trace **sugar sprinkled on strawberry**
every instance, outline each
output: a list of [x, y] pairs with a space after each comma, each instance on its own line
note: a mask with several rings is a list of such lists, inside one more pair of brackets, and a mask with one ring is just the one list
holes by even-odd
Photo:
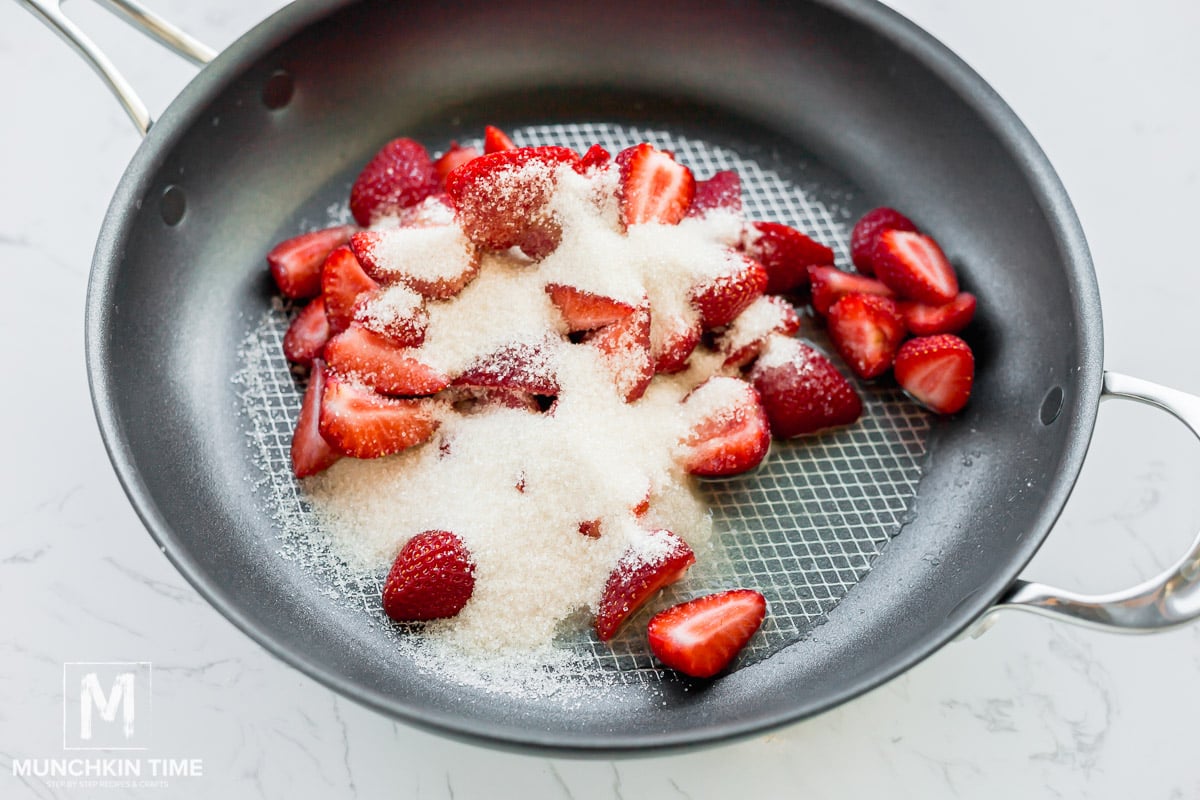
[[343, 454], [362, 459], [376, 458], [396, 453], [429, 440], [439, 425], [429, 400], [402, 400], [385, 397], [335, 374], [329, 374], [327, 378], [321, 402], [319, 428], [321, 436]]
[[441, 182], [424, 146], [412, 139], [398, 138], [387, 143], [366, 165], [353, 184], [350, 197], [350, 209], [356, 221], [365, 227], [381, 217], [415, 205], [440, 189]]
[[695, 554], [685, 542], [669, 530], [659, 530], [646, 535], [645, 540], [624, 553], [606, 582], [595, 620], [596, 633], [603, 642], [611, 639], [626, 619], [634, 613], [662, 588], [678, 581], [695, 561]]
[[764, 267], [768, 276], [766, 291], [773, 294], [798, 291], [808, 284], [807, 268], [811, 265], [833, 264], [834, 252], [828, 247], [815, 241], [802, 232], [781, 223], [756, 221], [748, 224], [742, 243], [742, 248], [746, 254]]
[[683, 412], [691, 427], [682, 444], [684, 468], [691, 474], [706, 477], [726, 477], [743, 473], [758, 466], [768, 452], [771, 435], [766, 414], [755, 388], [739, 378], [716, 376], [707, 380], [686, 397], [683, 404]]
[[817, 432], [826, 428], [850, 424], [858, 419], [862, 412], [862, 402], [854, 388], [828, 359], [809, 345], [796, 339], [772, 334], [762, 355], [748, 375], [759, 393], [769, 421], [772, 435], [778, 438], [787, 438]]

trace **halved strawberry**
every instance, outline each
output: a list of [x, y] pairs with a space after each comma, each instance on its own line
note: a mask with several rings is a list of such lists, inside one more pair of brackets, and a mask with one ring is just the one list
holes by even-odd
[[772, 435], [778, 438], [787, 438], [815, 432], [828, 427], [846, 425], [858, 419], [862, 412], [862, 402], [853, 387], [827, 358], [811, 347], [797, 339], [776, 335], [769, 337], [766, 347], [750, 372], [750, 378], [761, 397], [770, 425]]
[[877, 277], [904, 299], [935, 305], [950, 303], [958, 293], [958, 283], [954, 269], [937, 243], [930, 237], [916, 233], [892, 229], [879, 234], [873, 256]]
[[755, 388], [739, 378], [716, 376], [710, 378], [690, 393], [683, 401], [683, 412], [689, 422], [689, 433], [682, 443], [683, 466], [691, 474], [706, 477], [722, 477], [740, 474], [758, 466], [769, 450], [771, 434], [765, 411]]
[[951, 334], [942, 334], [911, 339], [901, 347], [895, 361], [895, 377], [900, 386], [917, 402], [938, 414], [954, 414], [965, 406], [970, 396], [974, 374], [974, 358], [970, 347], [960, 338]]
[[709, 211], [717, 209], [739, 214], [742, 209], [741, 184], [738, 172], [731, 170], [722, 170], [705, 180], [696, 181], [694, 196], [687, 212], [687, 217], [703, 217]]
[[313, 362], [299, 417], [293, 435], [290, 453], [295, 477], [302, 478], [321, 472], [343, 457], [341, 453], [330, 445], [320, 434], [319, 425], [322, 401], [326, 380], [325, 364], [318, 358]]
[[655, 373], [670, 374], [681, 371], [685, 368], [692, 353], [700, 342], [702, 337], [702, 330], [698, 321], [694, 318], [651, 312], [651, 357]]
[[584, 154], [575, 166], [575, 171], [581, 174], [585, 174], [594, 169], [605, 167], [610, 162], [612, 157], [608, 150], [597, 144], [593, 144]]
[[365, 227], [378, 218], [414, 205], [440, 189], [441, 183], [424, 146], [412, 139], [398, 138], [387, 143], [366, 165], [353, 184], [350, 196], [350, 209], [356, 221]]
[[322, 268], [321, 282], [326, 314], [331, 332], [336, 333], [343, 331], [351, 324], [360, 301], [368, 294], [378, 289], [379, 285], [364, 272], [359, 262], [349, 247], [341, 246], [330, 253]]
[[899, 311], [911, 333], [917, 336], [925, 336], [943, 333], [957, 333], [968, 325], [973, 318], [977, 303], [975, 296], [966, 292], [960, 292], [953, 301], [945, 305], [935, 306], [912, 302], [901, 302], [897, 304]]
[[887, 371], [893, 364], [897, 351], [907, 332], [894, 301], [885, 297], [857, 293], [844, 296], [833, 305], [828, 316], [829, 333], [838, 351], [856, 374], [865, 379], [875, 378]]
[[545, 289], [554, 305], [558, 308], [571, 332], [594, 330], [618, 321], [635, 311], [632, 305], [615, 299], [585, 291], [570, 285], [551, 283], [546, 285]]
[[561, 147], [525, 147], [486, 154], [464, 164], [446, 176], [446, 189], [455, 207], [463, 230], [469, 239], [485, 249], [505, 250], [514, 246], [527, 247], [543, 254], [548, 242], [556, 243], [562, 231], [545, 208], [555, 186], [555, 171], [562, 165], [575, 163], [578, 158], [574, 151]]
[[385, 581], [382, 598], [384, 612], [394, 620], [402, 622], [422, 621], [452, 617], [459, 613], [471, 597], [475, 585], [474, 566], [470, 553], [460, 538], [452, 532], [432, 529], [413, 536], [399, 552]]
[[494, 352], [479, 357], [453, 381], [455, 385], [479, 388], [501, 388], [516, 389], [539, 395], [556, 395], [558, 391], [556, 372], [546, 348], [525, 343], [517, 343], [500, 348]]
[[346, 244], [356, 229], [353, 225], [343, 225], [300, 235], [286, 240], [276, 245], [267, 255], [267, 261], [276, 284], [284, 296], [294, 299], [314, 297], [321, 293], [321, 272], [325, 260], [334, 249]]
[[683, 219], [692, 201], [695, 190], [695, 181], [690, 169], [676, 161], [670, 153], [657, 149], [646, 142], [620, 152], [615, 159], [620, 168], [621, 183], [619, 194], [622, 221], [626, 226], [652, 222], [674, 225]]
[[355, 323], [339, 334], [330, 339], [325, 348], [325, 357], [331, 369], [343, 376], [353, 375], [371, 388], [384, 394], [410, 396], [432, 395], [450, 384], [448, 377], [419, 359], [419, 351], [397, 347], [386, 337]]
[[627, 402], [633, 402], [642, 396], [654, 375], [654, 367], [651, 356], [650, 341], [650, 311], [648, 306], [634, 311], [618, 321], [589, 334], [584, 341], [601, 351], [601, 359], [612, 375], [618, 392]]
[[675, 606], [654, 616], [648, 625], [648, 638], [651, 651], [666, 666], [695, 678], [710, 678], [725, 669], [745, 646], [764, 621], [766, 610], [766, 601], [762, 594], [754, 590], [738, 589], [701, 597]]
[[446, 175], [459, 166], [479, 156], [480, 152], [476, 148], [460, 146], [457, 142], [452, 142], [449, 148], [437, 159], [433, 163], [434, 171], [440, 181], [444, 182]]
[[504, 131], [494, 126], [489, 125], [485, 127], [484, 146], [484, 153], [487, 154], [496, 152], [516, 149], [516, 146]]
[[477, 388], [465, 386], [456, 386], [448, 389], [443, 395], [451, 404], [455, 411], [461, 414], [470, 414], [496, 408], [506, 408], [540, 414], [542, 410], [535, 396], [527, 391], [503, 387]]
[[811, 284], [811, 299], [814, 310], [822, 315], [827, 315], [831, 307], [843, 296], [853, 293], [876, 295], [886, 297], [894, 297], [893, 291], [880, 281], [860, 275], [842, 271], [832, 266], [809, 266], [808, 271]]
[[320, 408], [319, 432], [324, 439], [343, 454], [358, 458], [376, 458], [396, 453], [429, 440], [439, 425], [433, 413], [432, 399], [406, 400], [386, 397], [334, 373], [327, 376]]
[[320, 356], [330, 336], [330, 331], [323, 299], [318, 297], [307, 304], [291, 323], [283, 339], [282, 348], [286, 358], [295, 364], [307, 365]]
[[875, 274], [874, 251], [879, 234], [888, 230], [897, 230], [911, 232], [919, 232], [916, 226], [905, 216], [892, 208], [881, 207], [869, 211], [860, 218], [853, 228], [850, 243], [852, 261], [860, 273], [869, 276]]
[[730, 253], [731, 270], [692, 289], [690, 300], [699, 313], [701, 325], [706, 329], [728, 325], [765, 291], [769, 278], [764, 268], [755, 261], [740, 254]]
[[456, 295], [479, 274], [480, 256], [474, 245], [467, 241], [455, 227], [450, 225], [431, 225], [420, 227], [406, 227], [375, 231], [360, 231], [351, 238], [350, 245], [366, 274], [376, 281], [387, 283], [400, 282], [430, 299], [447, 299]]
[[741, 244], [741, 249], [765, 268], [768, 276], [767, 292], [774, 294], [797, 291], [807, 285], [809, 280], [807, 269], [810, 265], [832, 264], [834, 259], [834, 253], [830, 248], [815, 241], [800, 231], [780, 223], [755, 221], [747, 225]]
[[367, 329], [386, 337], [395, 347], [418, 347], [423, 343], [429, 320], [424, 298], [403, 284], [397, 284], [376, 290], [360, 302], [355, 313], [355, 321]]
[[736, 318], [716, 340], [715, 348], [726, 356], [723, 367], [740, 368], [758, 356], [770, 334], [795, 335], [801, 327], [801, 321], [792, 304], [780, 296], [766, 295], [757, 299]]
[[621, 557], [606, 583], [595, 620], [596, 633], [602, 642], [610, 640], [624, 621], [635, 612], [660, 589], [679, 580], [695, 561], [694, 553], [687, 543], [670, 531], [660, 530], [648, 534], [649, 541], [642, 547], [631, 547]]

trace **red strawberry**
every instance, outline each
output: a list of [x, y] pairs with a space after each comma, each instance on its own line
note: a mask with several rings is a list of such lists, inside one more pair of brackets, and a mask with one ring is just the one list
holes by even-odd
[[360, 302], [368, 294], [378, 289], [379, 285], [367, 275], [349, 247], [343, 246], [332, 251], [322, 267], [321, 283], [326, 314], [331, 332], [336, 333], [343, 331], [349, 326]]
[[642, 396], [654, 375], [650, 346], [650, 308], [640, 308], [618, 321], [591, 333], [585, 338], [586, 342], [600, 351], [602, 361], [612, 374], [618, 393], [628, 402], [633, 402]]
[[504, 131], [494, 126], [489, 125], [485, 127], [484, 146], [484, 153], [488, 154], [496, 152], [516, 149], [516, 146]]
[[612, 158], [610, 152], [598, 144], [593, 144], [581, 158], [575, 167], [576, 173], [585, 174], [594, 169], [606, 166]]
[[738, 254], [731, 254], [732, 270], [692, 289], [690, 300], [699, 313], [701, 325], [706, 329], [728, 325], [763, 293], [768, 283], [768, 277], [764, 268], [756, 262]]
[[837, 300], [848, 294], [854, 293], [893, 297], [894, 292], [880, 281], [853, 273], [844, 272], [832, 266], [809, 266], [808, 271], [811, 283], [811, 294], [813, 309], [822, 315], [827, 315], [830, 309]]
[[848, 425], [858, 419], [862, 411], [861, 399], [847, 380], [826, 357], [799, 340], [781, 336], [771, 336], [764, 351], [750, 373], [750, 378], [759, 393], [770, 424], [771, 433], [778, 438], [788, 438], [817, 431], [832, 426]]
[[539, 395], [555, 395], [559, 392], [555, 369], [544, 348], [533, 345], [520, 343], [507, 346], [478, 358], [454, 381], [454, 385], [478, 388], [501, 388], [516, 389]]
[[740, 474], [756, 467], [767, 454], [771, 437], [767, 417], [757, 392], [752, 386], [739, 378], [716, 376], [709, 379], [691, 392], [683, 401], [683, 412], [690, 421], [689, 433], [683, 444], [683, 466], [691, 474], [706, 477], [722, 477]]
[[443, 192], [429, 196], [419, 203], [401, 211], [398, 216], [399, 226], [403, 228], [421, 228], [447, 226], [454, 224], [454, 210], [448, 195]]
[[950, 303], [958, 293], [958, 283], [954, 269], [936, 242], [930, 237], [912, 232], [889, 230], [879, 234], [873, 257], [877, 277], [904, 299], [935, 305]]
[[313, 363], [291, 445], [291, 457], [294, 475], [299, 479], [323, 471], [341, 458], [342, 454], [332, 447], [321, 435], [319, 429], [321, 406], [326, 380], [326, 370], [323, 362], [317, 358]]
[[587, 538], [598, 539], [601, 535], [601, 520], [596, 519], [584, 521], [579, 523], [578, 528], [579, 533]]
[[791, 227], [776, 222], [751, 222], [744, 233], [741, 247], [749, 256], [763, 265], [768, 275], [767, 293], [775, 294], [800, 290], [809, 283], [807, 268], [811, 265], [831, 264], [834, 259], [833, 251]]
[[899, 302], [898, 308], [910, 332], [917, 336], [925, 336], [943, 333], [957, 333], [970, 323], [974, 315], [977, 303], [974, 295], [962, 291], [949, 304], [934, 306], [911, 302]]
[[907, 332], [894, 301], [888, 298], [858, 293], [847, 295], [838, 300], [830, 310], [828, 317], [829, 332], [838, 351], [858, 376], [868, 379], [878, 377], [892, 366], [897, 351]]
[[695, 190], [695, 181], [690, 169], [676, 161], [669, 152], [658, 150], [646, 142], [618, 153], [616, 160], [620, 168], [621, 184], [619, 192], [622, 221], [626, 226], [650, 222], [676, 224], [684, 217], [692, 201]]
[[484, 248], [502, 250], [515, 246], [527, 247], [541, 253], [551, 241], [556, 244], [561, 232], [545, 208], [555, 185], [555, 172], [558, 167], [578, 161], [574, 151], [561, 147], [526, 147], [486, 154], [464, 164], [446, 176], [446, 189], [455, 207], [462, 227], [469, 239]]
[[335, 374], [328, 374], [321, 402], [319, 429], [321, 436], [341, 453], [357, 458], [376, 458], [396, 453], [429, 440], [439, 425], [432, 412], [431, 399], [405, 400], [385, 397]]
[[596, 632], [601, 641], [609, 641], [624, 621], [636, 611], [660, 589], [679, 580], [695, 561], [694, 551], [681, 539], [666, 529], [649, 534], [649, 541], [645, 547], [631, 547], [621, 557], [606, 583], [595, 621]]
[[700, 342], [703, 333], [697, 320], [671, 315], [651, 313], [651, 356], [655, 373], [669, 374], [681, 371], [686, 367], [690, 356]]
[[[475, 247], [461, 238], [452, 226], [430, 225], [398, 228], [379, 231], [361, 231], [351, 236], [350, 246], [359, 261], [365, 274], [379, 282], [401, 282], [429, 299], [447, 299], [456, 295], [479, 274], [480, 256]], [[430, 248], [445, 250], [453, 246], [454, 256], [444, 258], [432, 264], [428, 261]]]
[[723, 367], [739, 368], [756, 358], [771, 334], [795, 335], [801, 327], [801, 321], [792, 304], [780, 296], [767, 295], [758, 298], [732, 322], [716, 341], [716, 349], [726, 355]]
[[701, 217], [711, 210], [718, 209], [740, 214], [742, 210], [741, 183], [738, 173], [732, 170], [721, 170], [708, 179], [696, 182], [693, 200], [687, 212], [688, 217]]
[[418, 347], [423, 343], [429, 320], [423, 297], [402, 284], [398, 284], [377, 290], [366, 297], [359, 305], [355, 314], [355, 321], [367, 329], [386, 337], [395, 347]]
[[469, 414], [491, 408], [504, 408], [527, 411], [533, 413], [541, 413], [541, 408], [535, 396], [526, 391], [501, 387], [477, 388], [458, 386], [447, 390], [447, 397], [455, 411], [461, 414]]
[[450, 531], [432, 530], [420, 533], [410, 539], [399, 552], [385, 581], [383, 592], [383, 609], [391, 619], [402, 622], [421, 621], [452, 617], [459, 613], [471, 597], [475, 585], [474, 566], [471, 555], [460, 538]]
[[334, 249], [346, 244], [355, 230], [355, 226], [345, 225], [304, 234], [285, 240], [274, 247], [267, 255], [268, 264], [277, 285], [284, 296], [294, 299], [299, 299], [317, 296], [321, 291], [321, 275], [323, 262]]
[[434, 394], [449, 385], [449, 378], [417, 358], [420, 351], [396, 347], [387, 337], [369, 330], [356, 323], [331, 339], [326, 345], [325, 356], [330, 367], [340, 375], [354, 375], [372, 389], [385, 394], [411, 396], [418, 396]]
[[766, 610], [766, 599], [756, 590], [738, 589], [701, 597], [663, 611], [653, 617], [648, 626], [649, 645], [656, 658], [668, 667], [695, 678], [710, 678], [725, 669], [745, 646], [764, 621]]
[[916, 226], [906, 217], [894, 209], [881, 207], [868, 212], [861, 217], [854, 227], [851, 236], [851, 260], [860, 273], [868, 276], [875, 274], [874, 251], [879, 234], [888, 230], [897, 230], [911, 232], [919, 232]]
[[570, 332], [593, 330], [617, 322], [632, 313], [635, 309], [632, 305], [615, 299], [582, 290], [570, 285], [552, 283], [546, 285], [546, 291], [566, 322]]
[[440, 181], [444, 182], [446, 175], [459, 166], [479, 156], [479, 152], [476, 148], [459, 146], [456, 142], [452, 142], [449, 148], [437, 159], [433, 163], [434, 171]]
[[284, 337], [282, 346], [285, 357], [293, 363], [307, 365], [320, 356], [330, 336], [330, 331], [323, 299], [318, 297], [307, 304], [291, 323]]
[[366, 165], [353, 184], [350, 196], [350, 209], [356, 221], [365, 227], [378, 218], [414, 205], [440, 190], [441, 182], [424, 146], [412, 139], [400, 138], [388, 142]]
[[974, 376], [974, 358], [970, 347], [960, 338], [951, 333], [911, 339], [901, 347], [895, 362], [895, 377], [900, 386], [917, 402], [938, 414], [954, 414], [965, 406], [969, 398]]

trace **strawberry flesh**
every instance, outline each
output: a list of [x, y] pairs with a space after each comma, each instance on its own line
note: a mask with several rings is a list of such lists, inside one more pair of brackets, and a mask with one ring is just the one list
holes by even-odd
[[569, 285], [550, 283], [545, 288], [552, 302], [558, 309], [567, 325], [569, 331], [574, 332], [594, 330], [619, 321], [633, 312], [635, 307], [622, 301], [585, 291]]
[[[350, 247], [358, 259], [364, 274], [376, 281], [385, 283], [401, 282], [429, 299], [448, 299], [455, 296], [478, 275], [480, 264], [479, 255], [470, 244], [456, 258], [440, 264], [441, 272], [431, 275], [420, 269], [418, 264], [406, 264], [403, 257], [398, 264], [388, 260], [384, 254], [390, 250], [394, 253], [406, 239], [413, 240], [412, 249], [420, 253], [422, 232], [400, 228], [383, 231], [361, 231], [351, 236]], [[442, 227], [436, 225], [412, 227]]]
[[452, 142], [449, 148], [437, 159], [433, 163], [434, 170], [439, 181], [444, 183], [446, 175], [459, 166], [479, 156], [480, 152], [475, 147], [464, 147]]
[[834, 253], [830, 248], [817, 242], [794, 228], [775, 222], [751, 222], [743, 237], [742, 248], [745, 253], [763, 266], [768, 274], [767, 292], [773, 294], [798, 291], [809, 283], [807, 268], [811, 265], [832, 264], [834, 259]]
[[345, 225], [299, 235], [279, 243], [267, 254], [267, 261], [276, 284], [285, 297], [299, 300], [320, 295], [322, 267], [326, 259], [335, 248], [345, 245], [356, 230], [355, 226]]
[[508, 135], [502, 130], [494, 126], [489, 125], [485, 127], [484, 146], [484, 153], [488, 154], [503, 151], [516, 149], [516, 146]]
[[711, 210], [721, 210], [737, 214], [742, 212], [741, 182], [738, 173], [732, 170], [722, 170], [707, 179], [696, 182], [694, 197], [687, 211], [687, 217], [703, 217]]
[[627, 402], [633, 402], [642, 396], [654, 375], [654, 366], [651, 354], [650, 331], [650, 311], [648, 306], [634, 311], [618, 321], [589, 334], [584, 341], [599, 350], [602, 361], [611, 373], [618, 392]]
[[364, 168], [352, 185], [350, 197], [350, 209], [356, 221], [364, 227], [379, 218], [415, 205], [441, 189], [441, 182], [424, 146], [412, 139], [400, 138], [386, 143]]
[[331, 252], [322, 269], [321, 281], [326, 315], [331, 332], [338, 333], [344, 330], [350, 325], [361, 302], [370, 293], [378, 289], [379, 285], [364, 272], [361, 265], [349, 247], [343, 246]]
[[331, 372], [327, 377], [320, 407], [319, 431], [322, 437], [341, 453], [357, 458], [375, 458], [393, 454], [429, 440], [438, 427], [429, 400], [405, 400], [386, 397]]
[[690, 169], [676, 161], [670, 153], [657, 149], [646, 142], [620, 152], [615, 159], [620, 168], [621, 183], [619, 191], [621, 218], [626, 226], [653, 222], [665, 224], [677, 224], [686, 214], [695, 193], [695, 180]]
[[353, 375], [369, 387], [383, 394], [407, 396], [431, 395], [447, 387], [450, 382], [447, 376], [421, 361], [418, 355], [420, 351], [397, 347], [385, 336], [367, 329], [356, 323], [331, 339], [325, 346], [325, 356], [330, 368], [340, 375], [347, 376]]
[[697, 321], [680, 316], [651, 313], [651, 357], [655, 374], [671, 374], [681, 371], [685, 368], [692, 353], [700, 342], [702, 337], [702, 329]]
[[773, 334], [792, 336], [800, 330], [801, 320], [794, 307], [784, 298], [772, 295], [766, 295], [755, 300], [721, 335], [716, 342], [716, 349], [726, 356], [723, 366], [729, 368], [739, 368], [754, 360], [765, 345], [768, 337]]
[[600, 641], [608, 641], [613, 637], [623, 622], [643, 605], [660, 589], [679, 580], [695, 561], [695, 554], [687, 543], [669, 531], [659, 530], [649, 535], [659, 540], [647, 555], [632, 547], [624, 553], [607, 579], [595, 621], [595, 628]]
[[916, 226], [904, 215], [892, 208], [882, 207], [871, 210], [862, 216], [852, 230], [850, 245], [852, 262], [862, 275], [875, 275], [874, 252], [879, 234], [890, 229], [910, 232], [919, 232]]
[[649, 645], [656, 658], [668, 667], [695, 678], [710, 678], [725, 669], [743, 649], [762, 624], [766, 613], [766, 601], [762, 594], [754, 590], [738, 589], [701, 597], [675, 606], [653, 616], [648, 627]]
[[750, 378], [759, 393], [770, 424], [771, 433], [778, 439], [813, 433], [828, 427], [847, 425], [857, 420], [863, 411], [861, 399], [848, 381], [825, 356], [800, 340], [781, 336], [771, 336], [762, 354], [750, 373]]
[[940, 306], [953, 301], [959, 291], [955, 271], [938, 245], [932, 238], [917, 233], [897, 230], [888, 230], [879, 234], [873, 258], [877, 278], [894, 291], [902, 299]]
[[608, 150], [597, 144], [593, 144], [585, 153], [575, 167], [576, 172], [583, 174], [587, 174], [590, 170], [601, 168], [605, 166], [611, 161], [612, 157]]
[[755, 388], [739, 378], [717, 376], [709, 379], [690, 393], [683, 401], [684, 411], [690, 422], [689, 432], [683, 443], [683, 466], [691, 474], [704, 477], [725, 477], [740, 474], [757, 467], [766, 455], [770, 444], [771, 433], [765, 411]]
[[894, 301], [885, 297], [857, 293], [844, 296], [833, 305], [828, 316], [829, 332], [838, 351], [856, 374], [865, 379], [877, 378], [890, 368], [907, 331]]
[[439, 530], [421, 532], [410, 539], [399, 552], [385, 581], [383, 592], [383, 609], [391, 619], [402, 622], [426, 621], [456, 616], [472, 596], [475, 582], [473, 561], [469, 552], [460, 538], [451, 532]]
[[556, 395], [559, 389], [555, 371], [543, 348], [529, 344], [518, 343], [503, 347], [494, 352], [478, 358], [453, 381], [454, 385], [478, 388], [497, 388], [516, 389], [538, 395]]
[[899, 302], [898, 308], [909, 331], [916, 336], [926, 336], [944, 333], [958, 333], [970, 323], [974, 316], [977, 303], [975, 295], [965, 292], [960, 292], [953, 301], [945, 305], [935, 306], [912, 302]]
[[901, 347], [895, 362], [895, 377], [900, 386], [917, 402], [938, 414], [953, 414], [961, 410], [969, 400], [974, 376], [974, 355], [964, 340], [950, 333], [911, 339]]
[[823, 316], [828, 314], [831, 307], [843, 296], [853, 293], [877, 295], [884, 297], [894, 297], [894, 292], [880, 281], [857, 274], [842, 271], [832, 266], [809, 266], [808, 271], [811, 284], [811, 298], [813, 309]]
[[293, 434], [290, 453], [295, 477], [300, 478], [311, 476], [324, 470], [343, 457], [341, 453], [330, 445], [322, 436], [319, 429], [321, 406], [326, 380], [325, 364], [318, 359], [313, 362], [296, 427]]
[[728, 325], [764, 292], [768, 283], [768, 276], [765, 269], [755, 261], [739, 254], [732, 254], [732, 270], [693, 288], [690, 297], [691, 303], [699, 313], [702, 327], [708, 329]]
[[291, 323], [284, 337], [282, 346], [285, 357], [291, 362], [302, 365], [308, 365], [321, 355], [331, 334], [325, 311], [324, 299], [318, 297], [307, 304]]

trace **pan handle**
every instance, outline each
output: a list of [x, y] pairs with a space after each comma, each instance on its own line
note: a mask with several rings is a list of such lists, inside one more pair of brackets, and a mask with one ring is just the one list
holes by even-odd
[[[20, 4], [32, 13], [82, 56], [104, 81], [119, 101], [142, 136], [148, 133], [153, 120], [146, 106], [131, 85], [103, 52], [63, 13], [60, 0], [17, 0]], [[98, 4], [108, 9], [136, 29], [197, 65], [203, 66], [217, 56], [215, 51], [146, 9], [133, 0], [95, 0]]]
[[[995, 612], [1010, 609], [1028, 611], [1102, 630], [1127, 633], [1150, 633], [1170, 629], [1200, 618], [1200, 534], [1185, 555], [1163, 573], [1127, 590], [1101, 595], [1086, 595], [1019, 579], [980, 619], [971, 630], [971, 636], [978, 636], [993, 624]], [[1129, 399], [1157, 407], [1176, 417], [1196, 436], [1200, 439], [1200, 397], [1113, 372], [1105, 372], [1101, 399], [1120, 398]]]

